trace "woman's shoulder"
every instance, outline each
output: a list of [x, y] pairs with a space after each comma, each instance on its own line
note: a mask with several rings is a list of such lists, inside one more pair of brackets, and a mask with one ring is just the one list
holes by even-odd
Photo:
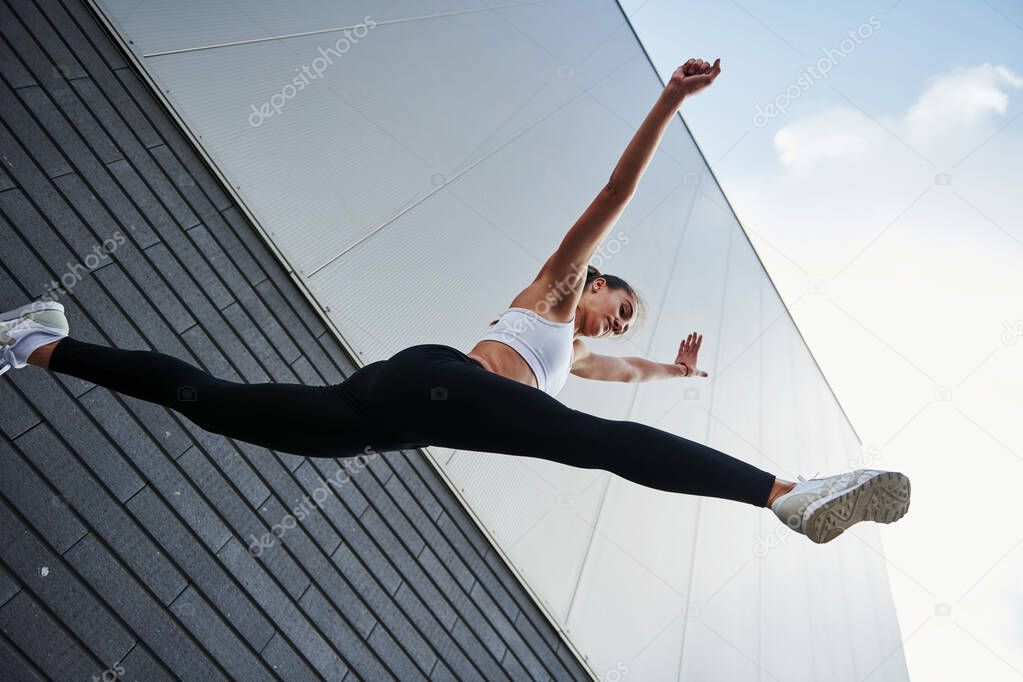
[[559, 323], [566, 323], [574, 320], [575, 310], [575, 300], [569, 295], [564, 295], [552, 288], [548, 289], [545, 285], [537, 286], [535, 282], [515, 296], [509, 307], [526, 309], [549, 321]]

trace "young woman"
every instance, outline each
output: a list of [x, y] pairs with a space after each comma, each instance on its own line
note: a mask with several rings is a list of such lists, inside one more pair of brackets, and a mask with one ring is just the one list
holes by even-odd
[[696, 367], [703, 336], [693, 332], [683, 341], [673, 363], [605, 356], [590, 352], [580, 339], [622, 334], [635, 324], [641, 300], [625, 281], [585, 266], [630, 200], [662, 136], [684, 100], [709, 86], [720, 73], [720, 64], [691, 59], [678, 68], [627, 147], [610, 178], [535, 277], [468, 354], [445, 345], [418, 345], [359, 369], [341, 384], [323, 386], [272, 383], [242, 384], [219, 379], [176, 358], [156, 352], [120, 350], [71, 339], [61, 304], [41, 300], [0, 315], [0, 372], [30, 364], [73, 376], [174, 409], [204, 429], [287, 453], [318, 457], [335, 457], [432, 445], [548, 459], [572, 466], [606, 470], [643, 485], [666, 491], [728, 499], [771, 509], [787, 525], [818, 543], [830, 541], [858, 521], [892, 522], [907, 513], [911, 486], [904, 474], [863, 469], [824, 478], [791, 482], [696, 442], [639, 423], [604, 419], [569, 408], [554, 398], [570, 372], [587, 379], [625, 382], [708, 375]]

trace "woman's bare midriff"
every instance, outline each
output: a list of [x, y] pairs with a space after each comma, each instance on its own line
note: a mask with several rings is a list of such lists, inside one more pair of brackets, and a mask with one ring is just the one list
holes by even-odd
[[467, 355], [479, 361], [486, 370], [530, 386], [536, 388], [538, 384], [532, 370], [523, 358], [511, 347], [498, 341], [484, 340], [478, 343]]

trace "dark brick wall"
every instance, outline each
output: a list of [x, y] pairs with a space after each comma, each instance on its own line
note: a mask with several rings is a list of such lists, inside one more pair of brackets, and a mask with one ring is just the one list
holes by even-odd
[[[0, 678], [87, 680], [104, 672], [121, 680], [588, 679], [586, 674], [438, 476], [418, 452], [387, 453], [362, 470], [273, 547], [255, 557], [247, 551], [250, 535], [260, 536], [343, 465], [341, 460], [306, 460], [205, 432], [172, 411], [69, 377], [29, 368], [0, 376]], [[65, 304], [74, 337], [101, 344], [170, 353], [225, 378], [249, 382], [336, 383], [354, 370], [351, 361], [252, 227], [87, 8], [77, 0], [0, 1], [0, 310], [43, 296], [55, 280], [68, 284], [57, 298]]]

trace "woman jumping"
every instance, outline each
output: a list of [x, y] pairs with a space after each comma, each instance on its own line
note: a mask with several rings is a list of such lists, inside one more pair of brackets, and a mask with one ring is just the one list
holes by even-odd
[[684, 100], [709, 86], [720, 73], [720, 64], [691, 59], [677, 69], [627, 147], [610, 178], [537, 274], [468, 354], [446, 345], [417, 345], [360, 368], [340, 384], [321, 386], [275, 383], [247, 384], [218, 379], [179, 359], [158, 352], [121, 350], [71, 339], [61, 303], [40, 300], [0, 315], [0, 372], [33, 364], [173, 409], [206, 430], [282, 452], [315, 457], [344, 457], [362, 453], [434, 446], [542, 458], [577, 467], [604, 470], [657, 490], [733, 500], [771, 509], [783, 523], [818, 543], [829, 542], [858, 521], [894, 522], [908, 511], [911, 483], [897, 471], [857, 470], [822, 478], [790, 482], [702, 444], [637, 422], [605, 419], [573, 409], [553, 398], [571, 373], [587, 379], [628, 382], [709, 375], [696, 367], [703, 336], [693, 332], [683, 341], [673, 363], [592, 354], [580, 339], [622, 334], [635, 324], [641, 300], [621, 278], [602, 274], [586, 265], [628, 204], [663, 135]]

